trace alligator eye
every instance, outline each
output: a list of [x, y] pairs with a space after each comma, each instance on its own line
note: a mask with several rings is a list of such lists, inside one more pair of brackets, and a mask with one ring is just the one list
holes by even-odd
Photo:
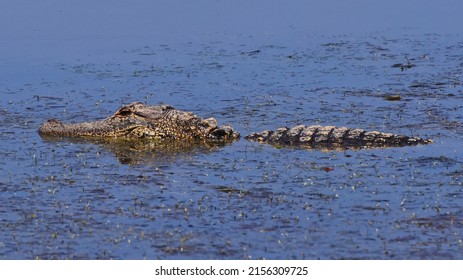
[[124, 117], [128, 116], [132, 114], [132, 111], [125, 109], [121, 109], [117, 114], [117, 116]]

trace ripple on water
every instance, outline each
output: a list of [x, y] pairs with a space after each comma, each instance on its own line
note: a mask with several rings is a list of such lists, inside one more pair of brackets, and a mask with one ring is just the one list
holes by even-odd
[[[0, 169], [1, 209], [0, 252], [1, 258], [28, 259], [141, 259], [286, 259], [462, 259], [462, 253], [462, 154], [458, 148], [462, 138], [460, 104], [462, 94], [460, 50], [461, 42], [437, 35], [394, 36], [386, 34], [352, 38], [346, 36], [318, 37], [313, 35], [284, 43], [228, 42], [194, 43], [126, 48], [112, 56], [104, 56], [35, 66], [42, 74], [38, 80], [21, 76], [0, 91], [7, 97], [0, 101], [0, 138], [2, 142]], [[52, 117], [71, 122], [105, 118], [121, 105], [136, 100], [152, 103], [162, 102], [205, 116], [214, 116], [222, 123], [229, 123], [244, 135], [251, 132], [304, 123], [356, 127], [433, 138], [435, 144], [413, 147], [351, 151], [330, 151], [275, 148], [241, 140], [226, 146], [183, 148], [149, 147], [134, 144], [126, 146], [113, 143], [70, 141], [45, 141], [36, 134], [40, 123]], [[389, 101], [385, 96], [397, 96], [400, 100]]]

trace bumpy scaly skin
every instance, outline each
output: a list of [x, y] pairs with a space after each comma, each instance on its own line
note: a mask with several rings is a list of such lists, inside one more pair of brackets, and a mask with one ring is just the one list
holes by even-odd
[[285, 127], [274, 130], [276, 131], [268, 130], [258, 133], [253, 133], [245, 137], [248, 141], [254, 141], [271, 144], [277, 146], [297, 146], [311, 148], [331, 148], [335, 149], [350, 148], [364, 148], [387, 147], [397, 147], [432, 143], [433, 141], [429, 139], [425, 139], [375, 131], [368, 131], [361, 129], [352, 129], [344, 127], [326, 126], [318, 126], [320, 125], [309, 126], [299, 125], [292, 128]]
[[174, 109], [172, 106], [164, 105], [148, 106], [140, 102], [134, 102], [124, 106], [111, 116], [103, 120], [91, 122], [87, 122], [71, 124], [64, 124], [57, 120], [53, 119], [46, 122], [38, 129], [41, 136], [64, 137], [87, 137], [110, 138], [174, 140], [181, 141], [232, 141], [239, 138], [239, 134], [230, 125], [218, 126], [216, 119], [212, 118], [205, 119], [198, 117], [192, 113]]
[[[161, 105], [149, 106], [139, 102], [134, 102], [121, 108], [111, 116], [101, 121], [66, 124], [54, 119], [45, 122], [39, 129], [39, 135], [55, 137], [79, 137], [102, 138], [133, 139], [146, 139], [169, 140], [184, 144], [201, 141], [229, 142], [239, 138], [239, 134], [230, 125], [218, 126], [216, 119], [212, 118], [205, 119], [198, 117], [192, 113], [175, 109], [168, 105]], [[325, 148], [329, 149], [389, 147], [393, 147], [432, 143], [432, 140], [380, 132], [331, 126], [309, 126], [299, 125], [292, 128], [279, 128], [274, 131], [268, 130], [246, 136], [246, 140], [262, 142], [278, 146], [298, 146], [310, 148]]]

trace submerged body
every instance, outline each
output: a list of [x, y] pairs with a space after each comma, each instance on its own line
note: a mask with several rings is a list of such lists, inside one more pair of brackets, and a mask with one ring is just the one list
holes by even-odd
[[[46, 121], [39, 129], [39, 135], [57, 137], [83, 137], [129, 139], [151, 139], [163, 141], [173, 141], [185, 143], [192, 142], [229, 142], [239, 139], [240, 135], [230, 125], [218, 126], [217, 119], [211, 118], [206, 119], [198, 117], [192, 113], [175, 109], [168, 105], [146, 105], [140, 102], [134, 102], [121, 108], [111, 116], [103, 120], [71, 124], [66, 124], [54, 119]], [[357, 148], [394, 147], [433, 143], [432, 140], [375, 131], [366, 131], [362, 129], [351, 129], [343, 127], [327, 126], [309, 126], [299, 125], [292, 128], [279, 128], [274, 131], [268, 130], [258, 133], [252, 133], [245, 137], [247, 140], [270, 144], [276, 146], [334, 149]]]

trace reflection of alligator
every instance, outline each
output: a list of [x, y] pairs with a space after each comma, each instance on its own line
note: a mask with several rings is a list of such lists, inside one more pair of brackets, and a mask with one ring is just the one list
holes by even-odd
[[[203, 119], [190, 112], [181, 111], [167, 105], [148, 106], [140, 102], [134, 102], [121, 108], [113, 115], [103, 120], [97, 121], [72, 124], [64, 124], [54, 119], [47, 121], [38, 129], [41, 136], [67, 137], [109, 138], [122, 139], [154, 139], [160, 141], [171, 141], [184, 143], [225, 143], [239, 139], [239, 134], [229, 125], [219, 126], [214, 118]], [[271, 144], [277, 146], [293, 146], [309, 148], [338, 149], [348, 148], [393, 147], [432, 143], [432, 140], [380, 132], [329, 126], [306, 126], [300, 125], [292, 128], [279, 128], [274, 131], [268, 130], [258, 133], [253, 133], [245, 137], [248, 141], [256, 141]]]

